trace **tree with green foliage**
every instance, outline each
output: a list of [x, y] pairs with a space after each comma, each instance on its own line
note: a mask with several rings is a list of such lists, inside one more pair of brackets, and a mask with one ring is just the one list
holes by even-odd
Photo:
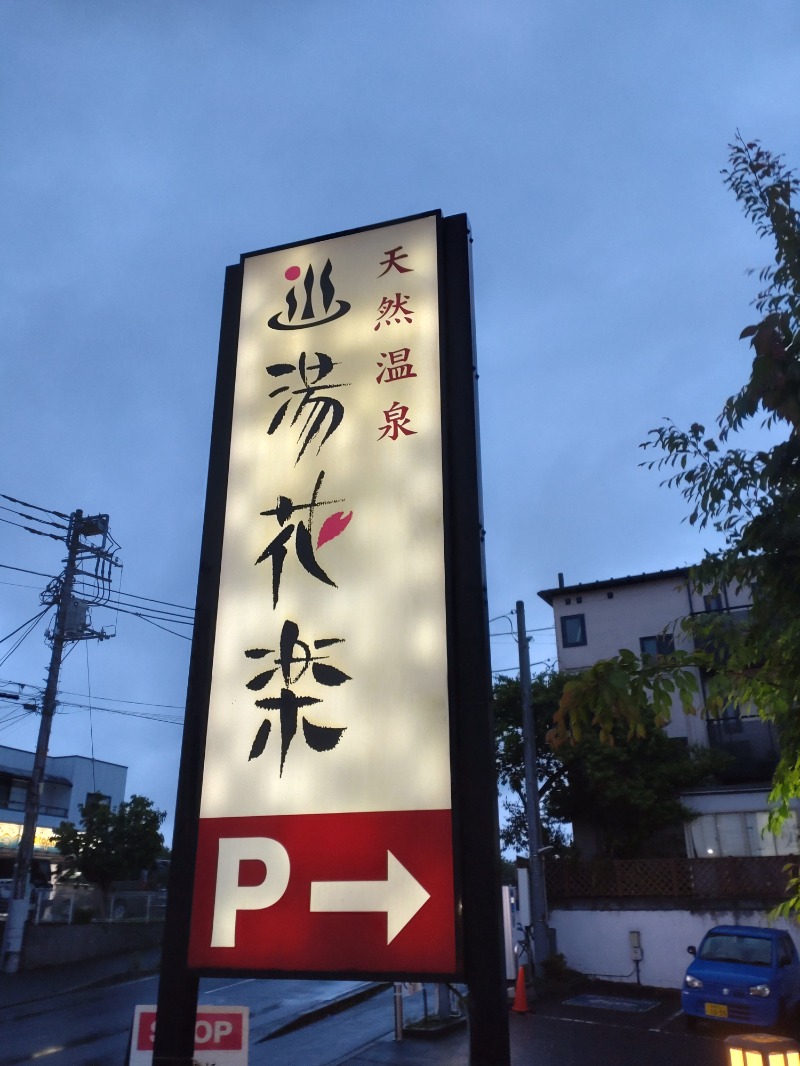
[[[547, 672], [532, 677], [531, 694], [537, 749], [537, 772], [544, 841], [562, 855], [571, 851], [565, 825], [578, 820], [595, 827], [604, 858], [629, 858], [639, 856], [661, 831], [680, 828], [691, 815], [679, 801], [679, 792], [703, 783], [721, 769], [726, 757], [707, 749], [692, 748], [668, 738], [662, 730], [655, 728], [655, 715], [651, 707], [643, 712], [641, 734], [627, 738], [625, 725], [618, 721], [611, 726], [614, 744], [603, 743], [596, 732], [588, 729], [577, 743], [553, 748], [546, 739], [566, 687], [573, 682], [567, 675]], [[503, 846], [525, 854], [528, 848], [525, 797], [525, 776], [520, 685], [518, 679], [501, 677], [494, 687], [497, 774], [506, 818], [500, 834]]]
[[143, 871], [149, 870], [157, 858], [161, 856], [164, 842], [160, 827], [166, 816], [166, 812], [156, 809], [151, 800], [134, 794], [128, 802], [122, 801], [115, 810], [101, 801], [79, 806], [80, 826], [64, 820], [53, 833], [53, 840], [60, 853], [87, 879], [107, 892], [114, 881], [137, 880]]
[[[730, 704], [751, 708], [777, 724], [782, 752], [772, 785], [773, 829], [788, 815], [790, 798], [800, 795], [800, 461], [800, 215], [793, 205], [800, 183], [780, 157], [740, 138], [730, 148], [730, 162], [723, 179], [761, 235], [774, 245], [774, 263], [760, 271], [760, 289], [754, 303], [759, 319], [743, 328], [740, 338], [748, 340], [754, 353], [750, 376], [738, 393], [726, 399], [713, 430], [698, 422], [683, 431], [670, 421], [653, 430], [641, 447], [661, 453], [642, 465], [668, 474], [663, 484], [680, 492], [689, 506], [688, 521], [700, 529], [714, 529], [723, 543], [690, 572], [694, 586], [711, 593], [730, 586], [752, 590], [752, 607], [743, 623], [733, 625], [725, 614], [695, 616], [681, 622], [697, 650], [666, 655], [651, 663], [628, 652], [600, 663], [566, 686], [551, 735], [556, 745], [575, 739], [591, 728], [611, 743], [621, 721], [629, 737], [647, 732], [646, 708], [654, 707], [656, 723], [663, 718], [676, 694], [684, 710], [694, 710], [697, 669], [708, 673], [704, 712], [714, 715]], [[747, 448], [732, 443], [745, 429], [754, 432], [761, 445]]]
[[[493, 687], [493, 700], [495, 727], [495, 752], [496, 770], [505, 818], [500, 834], [502, 847], [527, 852], [527, 828], [522, 703], [519, 679], [501, 676]], [[563, 691], [565, 677], [553, 672], [545, 672], [534, 676], [531, 682], [531, 701], [535, 730], [540, 804], [544, 800], [556, 780], [563, 775], [563, 762], [546, 740]], [[561, 851], [567, 848], [568, 843], [563, 827], [549, 817], [546, 807], [542, 810], [542, 827], [544, 843]]]
[[644, 734], [627, 738], [625, 723], [618, 723], [613, 730], [614, 744], [601, 742], [598, 735], [590, 729], [578, 743], [558, 749], [565, 771], [546, 797], [550, 816], [563, 821], [580, 823], [594, 830], [594, 844], [602, 858], [625, 859], [685, 854], [682, 827], [694, 816], [680, 800], [680, 793], [712, 781], [728, 762], [728, 757], [719, 751], [698, 746], [690, 747], [680, 739], [671, 738], [657, 726], [651, 709], [643, 715]]

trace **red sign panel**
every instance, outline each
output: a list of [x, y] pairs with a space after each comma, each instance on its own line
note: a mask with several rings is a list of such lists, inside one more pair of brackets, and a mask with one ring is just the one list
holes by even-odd
[[320, 972], [365, 971], [451, 973], [455, 965], [452, 911], [453, 887], [451, 867], [441, 859], [449, 853], [452, 831], [450, 811], [414, 811], [201, 820], [197, 860], [198, 872], [189, 963], [198, 968], [300, 969]]

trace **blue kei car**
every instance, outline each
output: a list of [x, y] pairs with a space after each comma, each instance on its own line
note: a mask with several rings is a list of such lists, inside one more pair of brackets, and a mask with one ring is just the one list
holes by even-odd
[[782, 930], [743, 926], [720, 925], [709, 930], [698, 948], [690, 947], [688, 952], [695, 956], [686, 972], [681, 994], [682, 1008], [688, 1024], [699, 1018], [716, 1019], [758, 1027], [779, 1028], [793, 1019], [800, 1003], [800, 958], [790, 935]]

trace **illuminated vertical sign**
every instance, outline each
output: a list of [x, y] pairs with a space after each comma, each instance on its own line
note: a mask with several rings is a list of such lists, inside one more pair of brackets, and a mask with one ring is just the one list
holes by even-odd
[[448, 683], [440, 334], [439, 213], [244, 257], [226, 502], [205, 751], [189, 960], [192, 967], [296, 972], [448, 974], [456, 969]]

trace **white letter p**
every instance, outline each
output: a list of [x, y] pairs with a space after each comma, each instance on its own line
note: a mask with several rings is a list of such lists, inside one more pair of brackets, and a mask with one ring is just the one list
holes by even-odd
[[[290, 877], [290, 864], [288, 852], [279, 842], [272, 838], [220, 838], [211, 947], [235, 947], [236, 917], [238, 911], [266, 909], [278, 901], [285, 892]], [[246, 860], [258, 860], [266, 865], [266, 876], [260, 884], [252, 886], [239, 886], [240, 863]]]

